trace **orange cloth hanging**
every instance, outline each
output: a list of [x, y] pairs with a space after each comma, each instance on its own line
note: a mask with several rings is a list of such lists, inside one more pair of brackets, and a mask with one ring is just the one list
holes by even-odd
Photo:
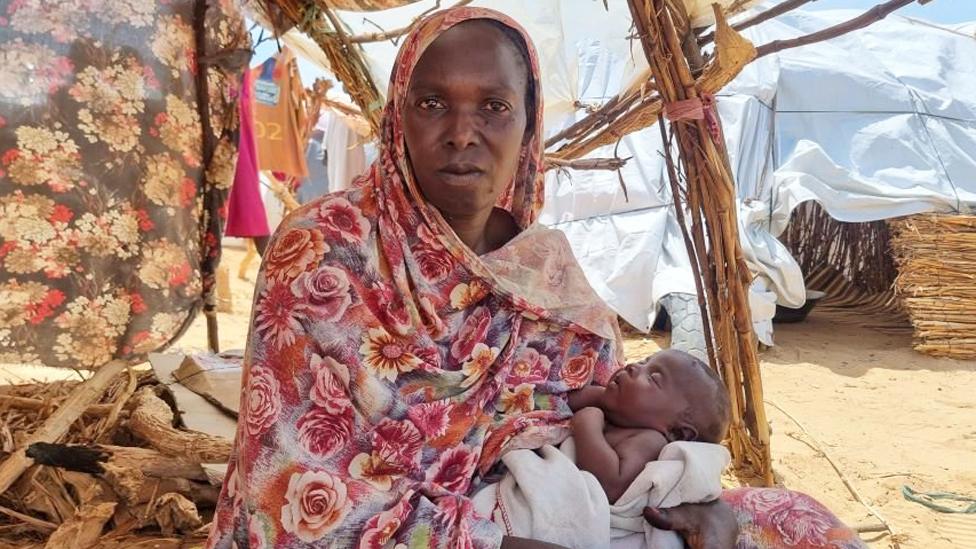
[[274, 171], [301, 178], [308, 176], [304, 152], [306, 142], [301, 136], [301, 130], [305, 125], [305, 110], [306, 94], [298, 72], [297, 61], [293, 53], [287, 47], [278, 54], [252, 70], [254, 85], [254, 126], [257, 149], [258, 163], [260, 170]]

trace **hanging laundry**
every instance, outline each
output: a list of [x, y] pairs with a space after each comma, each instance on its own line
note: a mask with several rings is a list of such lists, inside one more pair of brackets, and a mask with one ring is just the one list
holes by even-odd
[[253, 109], [254, 105], [253, 90], [253, 73], [245, 72], [239, 106], [240, 128], [239, 155], [233, 184], [228, 202], [228, 210], [225, 235], [233, 237], [267, 237], [271, 234], [259, 186], [257, 146], [255, 140]]
[[329, 192], [329, 182], [327, 170], [328, 162], [328, 155], [323, 142], [326, 132], [317, 125], [310, 136], [306, 153], [306, 160], [309, 172], [309, 176], [302, 181], [297, 190], [296, 197], [299, 202], [303, 204]]
[[290, 49], [284, 48], [280, 53], [251, 70], [254, 81], [254, 125], [259, 169], [279, 172], [299, 178], [307, 177], [308, 173], [305, 157], [305, 143], [301, 136], [301, 130], [306, 124], [305, 104], [307, 99], [298, 71], [297, 61]]
[[357, 120], [333, 111], [323, 143], [329, 155], [330, 160], [327, 168], [329, 185], [332, 192], [351, 188], [353, 180], [365, 172], [367, 167], [363, 143], [367, 141], [368, 124], [356, 124]]

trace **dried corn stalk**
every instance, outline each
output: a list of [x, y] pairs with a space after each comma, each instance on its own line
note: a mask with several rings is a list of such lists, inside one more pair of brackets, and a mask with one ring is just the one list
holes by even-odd
[[960, 359], [976, 359], [976, 249], [976, 215], [920, 215], [890, 221], [891, 243], [899, 273], [895, 281], [896, 292], [902, 299], [914, 327], [914, 348], [923, 353]]
[[[889, 291], [897, 273], [890, 252], [890, 230], [884, 221], [857, 223], [840, 222], [834, 219], [815, 201], [803, 203], [793, 211], [790, 222], [781, 238], [801, 268], [808, 280], [820, 270], [826, 267], [840, 273], [854, 290], [864, 294], [875, 294]], [[808, 287], [822, 289], [812, 285]]]

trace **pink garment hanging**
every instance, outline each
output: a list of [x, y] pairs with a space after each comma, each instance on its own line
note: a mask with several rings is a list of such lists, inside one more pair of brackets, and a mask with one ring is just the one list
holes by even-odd
[[240, 131], [239, 154], [234, 181], [228, 201], [228, 210], [225, 236], [238, 237], [260, 237], [271, 235], [259, 186], [258, 168], [252, 110], [253, 94], [253, 79], [250, 71], [245, 71], [240, 104]]

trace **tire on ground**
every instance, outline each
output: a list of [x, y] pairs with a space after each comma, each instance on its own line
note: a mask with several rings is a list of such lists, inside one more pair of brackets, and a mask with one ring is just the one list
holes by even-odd
[[700, 308], [698, 302], [697, 295], [682, 293], [671, 293], [662, 298], [661, 303], [667, 312], [671, 322], [671, 340], [670, 347], [679, 350], [687, 352], [702, 360], [707, 362], [707, 350]]

